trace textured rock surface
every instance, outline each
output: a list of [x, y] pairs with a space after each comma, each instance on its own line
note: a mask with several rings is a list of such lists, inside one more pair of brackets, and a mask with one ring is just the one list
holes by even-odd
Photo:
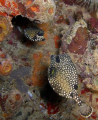
[[[43, 19], [47, 21], [47, 19], [52, 20], [52, 21], [45, 23], [36, 23], [39, 21], [32, 21], [32, 18], [37, 19], [35, 13], [39, 13], [39, 7], [33, 4], [34, 0], [19, 0], [13, 2], [13, 0], [8, 1], [5, 7], [5, 0], [0, 0], [0, 10], [5, 10], [5, 12], [0, 12], [0, 15], [6, 16], [9, 18], [20, 14], [23, 16], [29, 15], [28, 16], [31, 20], [27, 19], [28, 22], [24, 19], [19, 20], [19, 24], [17, 25], [13, 24], [13, 28], [11, 28], [11, 32], [4, 38], [0, 45], [0, 67], [3, 61], [8, 59], [11, 60], [11, 64], [12, 66], [11, 71], [6, 74], [0, 74], [0, 119], [5, 120], [45, 120], [59, 120], [57, 119], [64, 120], [93, 120], [98, 118], [98, 94], [94, 91], [97, 90], [98, 83], [97, 67], [95, 67], [97, 59], [97, 54], [98, 36], [94, 33], [91, 34], [91, 29], [89, 29], [86, 23], [93, 16], [81, 7], [73, 5], [73, 6], [68, 5], [62, 2], [62, 0], [55, 0], [56, 9], [54, 19], [50, 17], [54, 14], [50, 14], [53, 12], [52, 9], [49, 9], [50, 16], [48, 13], [46, 18], [40, 19], [40, 14], [38, 14], [39, 19], [43, 21]], [[90, 117], [85, 119], [81, 116], [79, 112], [79, 108], [75, 102], [71, 99], [66, 99], [61, 97], [56, 93], [52, 89], [48, 82], [48, 76], [47, 72], [50, 61], [50, 55], [58, 55], [61, 48], [61, 41], [63, 47], [62, 51], [64, 55], [65, 52], [70, 55], [72, 60], [76, 67], [79, 80], [78, 92], [81, 100], [93, 107], [94, 112]], [[18, 31], [17, 26], [19, 25], [23, 27], [24, 29], [28, 27], [36, 26], [42, 29], [44, 32], [45, 41], [37, 42], [36, 43], [26, 38], [22, 33]], [[11, 113], [11, 119], [8, 114], [2, 114], [4, 113], [4, 105], [7, 100], [9, 95], [11, 99], [14, 95], [14, 90], [22, 95], [22, 103], [20, 100], [19, 104], [12, 109], [10, 107]], [[82, 22], [83, 23], [79, 24], [79, 20], [76, 19], [76, 12], [81, 9], [83, 15]], [[77, 43], [71, 49], [76, 49], [77, 53], [71, 52], [68, 50], [68, 46], [73, 41]], [[81, 49], [79, 51], [80, 42], [83, 48], [87, 45], [85, 52]], [[90, 39], [84, 45], [81, 40], [85, 41], [89, 34]], [[46, 15], [49, 6], [44, 6], [47, 10], [43, 9]], [[64, 41], [67, 37], [71, 38], [68, 42]], [[8, 70], [9, 66], [5, 66], [7, 67], [3, 67], [4, 70]], [[43, 3], [45, 2], [49, 3], [50, 0], [44, 0]], [[29, 11], [33, 5], [33, 12]], [[18, 100], [20, 96], [16, 95], [16, 99]], [[74, 32], [71, 31], [71, 28], [74, 28]], [[5, 107], [9, 107], [10, 105], [9, 103]], [[72, 26], [75, 24], [76, 22], [76, 26]], [[41, 12], [42, 17], [43, 12]], [[12, 110], [16, 108], [13, 112]], [[84, 54], [77, 54], [82, 53]], [[12, 106], [13, 108], [13, 103]]]
[[38, 21], [46, 23], [47, 21], [51, 21], [53, 18], [55, 14], [55, 10], [56, 8], [55, 4], [53, 0], [45, 0], [47, 1], [43, 0], [3, 0], [5, 1], [1, 0], [0, 3], [0, 11], [1, 15], [7, 15], [7, 14], [15, 16], [20, 15], [24, 16], [25, 17], [26, 17], [32, 21], [36, 19], [36, 20], [40, 20]]
[[72, 53], [80, 54], [84, 54], [85, 51], [87, 47], [87, 43], [89, 39], [87, 28], [83, 28], [82, 27], [78, 28], [78, 29], [76, 33], [75, 37], [73, 37], [71, 42], [68, 46], [68, 50]]

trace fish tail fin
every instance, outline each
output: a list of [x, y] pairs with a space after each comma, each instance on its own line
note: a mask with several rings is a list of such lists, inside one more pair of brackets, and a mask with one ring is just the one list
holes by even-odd
[[84, 103], [82, 103], [79, 109], [81, 115], [86, 118], [90, 117], [93, 111], [93, 108], [90, 106]]
[[93, 108], [86, 104], [82, 102], [80, 98], [79, 99], [78, 94], [74, 94], [74, 95], [73, 99], [77, 102], [80, 108], [79, 109], [81, 116], [85, 117], [86, 118], [90, 117], [93, 111]]

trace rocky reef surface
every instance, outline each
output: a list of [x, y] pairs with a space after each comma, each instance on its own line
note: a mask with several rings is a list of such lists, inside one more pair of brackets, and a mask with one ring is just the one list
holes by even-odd
[[[69, 2], [66, 0], [19, 0], [0, 0], [0, 120], [62, 120], [97, 120], [98, 118], [98, 82], [98, 10], [92, 13], [85, 8], [87, 7], [82, 7], [77, 4], [72, 4], [77, 2], [73, 0]], [[50, 64], [50, 55], [66, 54], [66, 53], [70, 56], [76, 68], [79, 81], [78, 86], [78, 93], [81, 100], [86, 103], [93, 108], [93, 112], [90, 117], [86, 118], [80, 115], [79, 111], [79, 107], [73, 99], [67, 99], [58, 95], [51, 87], [48, 81], [48, 68]], [[33, 41], [29, 38], [35, 39], [37, 38], [41, 39], [42, 35], [45, 40]], [[25, 33], [28, 28], [30, 32]], [[35, 32], [35, 27], [37, 28], [37, 32]], [[30, 28], [32, 31], [31, 33]]]

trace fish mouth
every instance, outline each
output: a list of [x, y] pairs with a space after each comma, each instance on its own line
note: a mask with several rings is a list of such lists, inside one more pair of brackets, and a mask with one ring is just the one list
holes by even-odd
[[45, 38], [43, 38], [42, 41], [45, 41]]

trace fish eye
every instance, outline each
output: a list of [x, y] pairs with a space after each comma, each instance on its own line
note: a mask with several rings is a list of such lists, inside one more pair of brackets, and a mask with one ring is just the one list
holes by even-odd
[[72, 93], [70, 95], [73, 99], [73, 93]]
[[77, 90], [78, 89], [78, 85], [74, 85], [74, 89]]
[[38, 34], [39, 36], [43, 36], [44, 35], [44, 31], [43, 30], [39, 30]]
[[56, 57], [56, 62], [59, 63], [60, 63], [60, 59], [58, 55]]
[[51, 55], [51, 60], [53, 60], [54, 56], [55, 55]]

